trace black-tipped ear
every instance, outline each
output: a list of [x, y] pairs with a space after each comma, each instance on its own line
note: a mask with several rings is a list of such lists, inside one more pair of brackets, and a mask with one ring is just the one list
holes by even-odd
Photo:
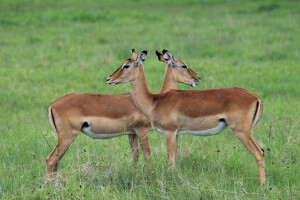
[[175, 62], [171, 53], [166, 50], [163, 50], [164, 54], [163, 52], [163, 58], [166, 62], [172, 64], [173, 66]]
[[131, 58], [132, 60], [136, 60], [137, 59], [137, 55], [134, 48], [133, 50], [132, 48], [131, 53]]
[[165, 53], [170, 52], [168, 50], [164, 49], [163, 52], [164, 55]]
[[163, 54], [159, 53], [161, 52], [156, 51], [156, 55], [157, 55], [159, 61], [162, 62], [167, 63], [164, 59]]
[[159, 58], [162, 54], [161, 53], [156, 50], [156, 54]]
[[145, 50], [141, 52], [137, 57], [136, 63], [135, 61], [137, 68], [139, 65], [140, 64], [146, 60], [147, 50]]

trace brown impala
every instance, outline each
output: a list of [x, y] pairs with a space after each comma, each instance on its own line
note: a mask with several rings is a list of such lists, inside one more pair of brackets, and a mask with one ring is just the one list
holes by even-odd
[[[47, 175], [51, 176], [52, 172], [56, 172], [58, 167], [58, 163], [68, 148], [74, 141], [80, 131], [89, 136], [95, 139], [107, 139], [127, 134], [129, 137], [129, 141], [132, 151], [134, 164], [135, 166], [139, 156], [138, 139], [143, 151], [144, 156], [149, 166], [151, 165], [150, 154], [150, 150], [148, 142], [148, 132], [151, 128], [151, 125], [146, 117], [136, 108], [132, 99], [132, 94], [127, 94], [113, 95], [91, 94], [73, 94], [67, 95], [57, 100], [48, 107], [48, 117], [51, 124], [56, 130], [58, 139], [57, 144], [46, 160], [47, 171]], [[199, 77], [192, 70], [182, 71], [168, 65], [166, 69], [163, 85], [160, 92], [165, 92], [171, 89], [175, 89], [179, 82], [190, 84], [199, 81]], [[121, 66], [119, 70], [125, 73], [130, 70], [130, 65], [137, 60], [137, 57], [132, 57], [124, 62]], [[164, 59], [162, 54], [157, 52], [160, 61], [167, 63]], [[182, 62], [177, 60], [178, 65], [186, 65]]]
[[[166, 139], [169, 163], [170, 167], [175, 167], [175, 161], [177, 150], [176, 134], [189, 134], [199, 136], [208, 136], [217, 134], [223, 131], [228, 125], [236, 136], [245, 146], [255, 158], [257, 164], [259, 175], [259, 182], [261, 186], [265, 180], [264, 171], [264, 151], [253, 138], [252, 130], [262, 114], [262, 102], [256, 95], [246, 90], [237, 87], [188, 91], [186, 90], [178, 90], [172, 89], [165, 93], [153, 94], [149, 92], [145, 78], [144, 70], [142, 62], [144, 55], [143, 51], [138, 57], [133, 51], [131, 60], [125, 64], [129, 66], [126, 71], [122, 70], [122, 66], [113, 74], [109, 78], [108, 84], [113, 85], [123, 82], [131, 82], [133, 100], [138, 109], [149, 119], [153, 128], [164, 134]], [[179, 68], [183, 71], [190, 69], [186, 66], [177, 66], [177, 61], [168, 51], [164, 50], [164, 57], [170, 68]]]

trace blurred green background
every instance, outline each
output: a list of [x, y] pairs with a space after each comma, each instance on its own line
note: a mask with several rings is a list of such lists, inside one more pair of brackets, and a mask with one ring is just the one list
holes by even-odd
[[[224, 0], [200, 1], [193, 0], [181, 1], [143, 1], [139, 0], [127, 1], [77, 1], [73, 0], [61, 1], [1, 0], [0, 7], [0, 199], [234, 199], [300, 199], [300, 163], [299, 159], [300, 145], [300, 101], [300, 2], [295, 0], [281, 1], [250, 1]], [[162, 84], [165, 65], [158, 62], [155, 52], [167, 49], [177, 58], [186, 63], [203, 78], [197, 89], [238, 86], [248, 90], [258, 95], [264, 103], [263, 114], [254, 131], [254, 137], [265, 150], [266, 184], [259, 188], [256, 164], [252, 156], [228, 129], [218, 136], [208, 137], [180, 136], [176, 172], [168, 171], [166, 147], [164, 137], [155, 131], [149, 132], [153, 168], [148, 170], [141, 154], [137, 170], [132, 167], [130, 148], [127, 137], [121, 137], [109, 140], [94, 140], [80, 134], [61, 161], [57, 181], [47, 182], [45, 176], [45, 160], [56, 143], [56, 134], [47, 120], [46, 111], [49, 104], [58, 98], [70, 93], [90, 93], [113, 94], [131, 92], [130, 84], [123, 84], [113, 87], [106, 85], [106, 78], [129, 57], [132, 47], [138, 52], [147, 49], [149, 54], [144, 64], [148, 86], [152, 92], [158, 92]], [[194, 89], [188, 86], [179, 85], [179, 89]]]

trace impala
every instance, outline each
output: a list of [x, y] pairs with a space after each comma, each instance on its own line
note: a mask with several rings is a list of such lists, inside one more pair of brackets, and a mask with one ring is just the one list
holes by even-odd
[[[94, 94], [78, 94], [73, 94], [67, 95], [57, 100], [48, 107], [48, 118], [51, 124], [57, 132], [57, 144], [46, 159], [47, 175], [51, 177], [52, 172], [56, 172], [58, 167], [58, 163], [68, 148], [74, 141], [80, 131], [89, 136], [95, 139], [107, 139], [127, 134], [129, 137], [129, 141], [133, 155], [133, 161], [135, 166], [139, 156], [138, 143], [139, 140], [145, 158], [149, 166], [151, 165], [150, 154], [150, 150], [148, 142], [148, 132], [151, 128], [151, 125], [146, 117], [135, 107], [131, 94], [110, 95]], [[199, 81], [199, 76], [189, 69], [187, 74], [180, 71], [175, 68], [167, 67], [162, 88], [160, 92], [164, 92], [176, 88], [179, 82], [190, 84], [190, 83]], [[137, 58], [133, 57], [124, 62], [120, 70], [126, 72], [131, 64]], [[167, 63], [164, 59], [162, 54], [157, 52], [160, 61]]]
[[[206, 136], [215, 135], [221, 132], [228, 126], [230, 127], [237, 138], [241, 141], [254, 157], [256, 161], [258, 169], [260, 186], [264, 181], [264, 151], [253, 138], [252, 129], [260, 118], [262, 111], [262, 102], [256, 95], [246, 90], [237, 87], [188, 91], [186, 90], [177, 90], [173, 89], [163, 93], [155, 94], [150, 93], [147, 86], [145, 78], [144, 69], [141, 61], [145, 55], [142, 52], [138, 57], [133, 50], [131, 61], [125, 63], [128, 67], [126, 71], [122, 70], [122, 66], [108, 78], [108, 84], [113, 85], [124, 82], [131, 82], [133, 100], [138, 109], [145, 114], [151, 123], [152, 127], [165, 135], [167, 147], [169, 164], [171, 168], [175, 168], [175, 161], [177, 150], [176, 134], [189, 134], [199, 136]], [[188, 70], [188, 66], [178, 66], [177, 61], [168, 51], [164, 50], [164, 57], [170, 68], [178, 68], [184, 72]]]

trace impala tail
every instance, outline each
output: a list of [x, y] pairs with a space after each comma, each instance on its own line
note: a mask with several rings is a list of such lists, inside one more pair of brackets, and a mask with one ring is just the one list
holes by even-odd
[[48, 110], [47, 114], [48, 112], [48, 119], [52, 127], [56, 130], [55, 120], [54, 119], [53, 112], [51, 106], [49, 106], [47, 110]]
[[[252, 128], [254, 127], [260, 118], [261, 117], [263, 108], [261, 100], [258, 100], [256, 105], [256, 109], [254, 115], [252, 124]], [[255, 147], [256, 145], [260, 150], [261, 148], [262, 154], [263, 158], [264, 156], [264, 149], [259, 146], [261, 145], [257, 145], [259, 144], [254, 140]]]
[[262, 114], [263, 108], [261, 100], [258, 100], [257, 102], [255, 111], [252, 124], [252, 128], [256, 125], [260, 118]]

